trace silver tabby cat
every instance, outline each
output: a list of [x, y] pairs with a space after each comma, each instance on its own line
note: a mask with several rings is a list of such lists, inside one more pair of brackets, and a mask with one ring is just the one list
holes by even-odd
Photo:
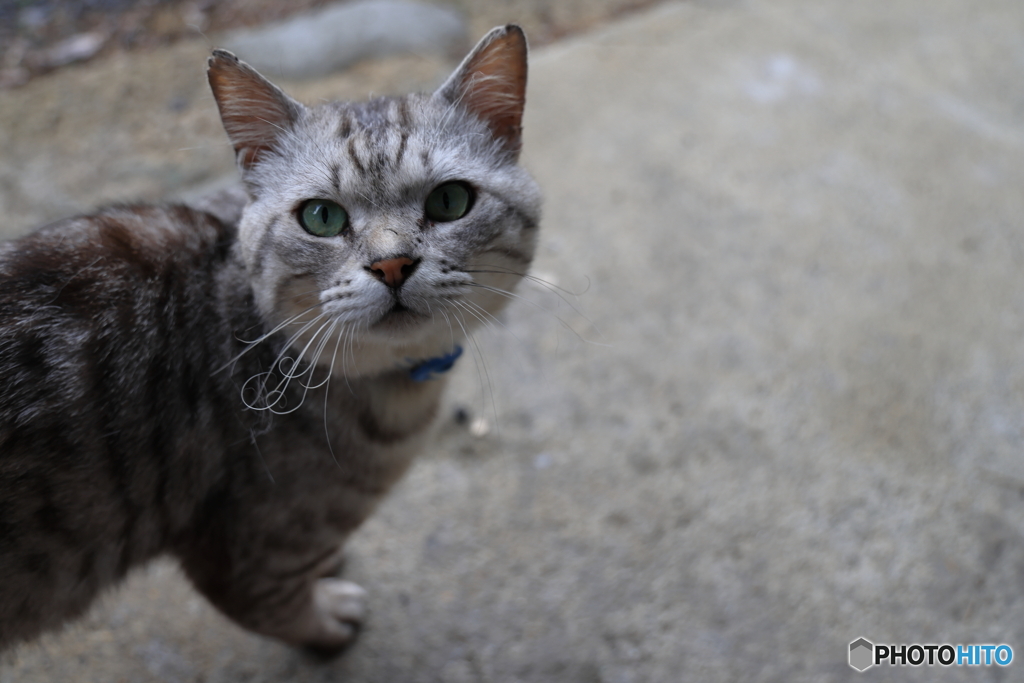
[[359, 102], [301, 106], [230, 53], [216, 50], [209, 61], [208, 78], [237, 158], [247, 197], [239, 219], [229, 208], [122, 206], [53, 224], [0, 247], [0, 648], [28, 639], [83, 612], [97, 593], [158, 553], [174, 554], [196, 588], [236, 623], [290, 643], [331, 649], [350, 642], [364, 613], [364, 592], [334, 575], [344, 541], [408, 467], [437, 411], [445, 375], [474, 325], [497, 314], [533, 258], [541, 198], [535, 184], [518, 165], [528, 46], [521, 30], [512, 25], [491, 30], [437, 93]]

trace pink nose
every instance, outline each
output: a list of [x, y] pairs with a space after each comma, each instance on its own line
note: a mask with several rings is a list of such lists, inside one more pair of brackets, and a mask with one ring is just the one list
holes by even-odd
[[403, 283], [412, 273], [415, 268], [416, 264], [412, 259], [405, 257], [399, 257], [379, 261], [372, 263], [369, 269], [371, 273], [390, 287], [395, 288], [400, 287]]

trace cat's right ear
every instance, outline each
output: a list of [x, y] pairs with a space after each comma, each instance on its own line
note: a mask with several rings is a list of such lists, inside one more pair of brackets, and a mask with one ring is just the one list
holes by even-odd
[[522, 118], [525, 101], [528, 47], [525, 34], [518, 25], [511, 24], [490, 30], [445, 83], [436, 91], [435, 96], [466, 109], [485, 123], [495, 137], [515, 158], [521, 148]]
[[214, 51], [208, 62], [208, 79], [220, 112], [222, 123], [235, 150], [238, 164], [244, 170], [249, 169], [266, 152], [274, 148], [281, 133], [291, 127], [301, 113], [302, 106], [229, 51], [219, 49]]

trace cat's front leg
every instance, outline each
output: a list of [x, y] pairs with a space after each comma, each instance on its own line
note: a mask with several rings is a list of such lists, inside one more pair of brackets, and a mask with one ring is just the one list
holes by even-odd
[[312, 580], [308, 591], [303, 591], [304, 597], [295, 604], [295, 609], [278, 611], [272, 609], [255, 620], [249, 627], [253, 630], [279, 639], [294, 645], [309, 647], [319, 651], [334, 651], [346, 646], [355, 638], [367, 612], [367, 592], [358, 585], [350, 581], [334, 577], [324, 577]]
[[197, 588], [227, 616], [249, 630], [279, 639], [292, 645], [308, 647], [324, 653], [336, 651], [352, 643], [367, 612], [367, 593], [359, 585], [334, 576], [341, 564], [341, 547], [334, 547], [320, 553], [287, 562], [276, 561], [272, 554], [249, 558], [244, 562], [218, 562], [216, 556], [191, 553], [182, 559], [183, 567]]
[[295, 624], [289, 633], [281, 635], [282, 639], [312, 647], [333, 649], [348, 644], [355, 636], [367, 612], [367, 592], [358, 585], [352, 582], [338, 578], [322, 578], [315, 581], [313, 588], [313, 607], [310, 624]]

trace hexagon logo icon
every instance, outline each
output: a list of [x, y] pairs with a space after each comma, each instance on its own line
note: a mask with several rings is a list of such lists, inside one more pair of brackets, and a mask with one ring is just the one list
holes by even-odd
[[873, 658], [874, 644], [862, 637], [849, 643], [849, 665], [858, 671], [862, 672], [874, 665]]

